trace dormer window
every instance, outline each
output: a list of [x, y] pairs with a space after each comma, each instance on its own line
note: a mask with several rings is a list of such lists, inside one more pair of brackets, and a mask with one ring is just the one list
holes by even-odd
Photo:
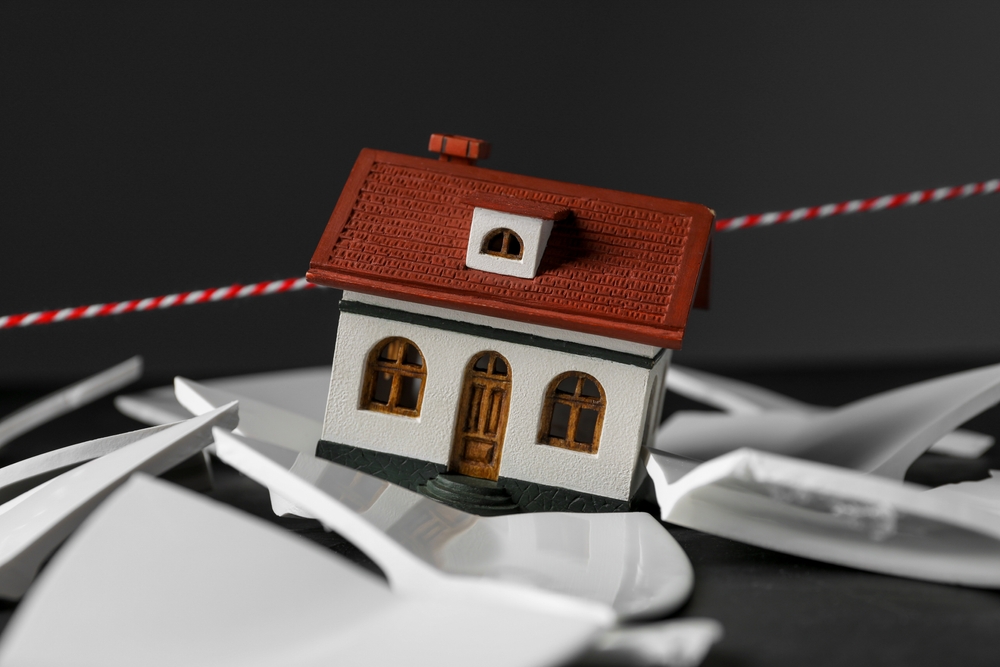
[[500, 228], [489, 233], [484, 240], [481, 252], [485, 254], [508, 259], [518, 260], [522, 258], [523, 252], [523, 242], [516, 232], [505, 228]]
[[482, 194], [465, 200], [473, 207], [465, 265], [472, 269], [515, 277], [531, 279], [535, 277], [555, 221], [564, 220], [571, 212], [562, 205], [491, 194]]

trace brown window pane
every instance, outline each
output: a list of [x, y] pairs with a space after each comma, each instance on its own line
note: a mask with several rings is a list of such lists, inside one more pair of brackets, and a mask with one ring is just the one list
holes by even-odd
[[378, 358], [380, 361], [395, 362], [397, 353], [397, 346], [394, 342], [390, 342], [383, 347], [380, 352]]
[[598, 416], [598, 411], [586, 408], [580, 408], [575, 431], [572, 438], [576, 443], [589, 445], [593, 445]]
[[477, 359], [474, 365], [474, 369], [484, 373], [488, 372], [490, 358], [490, 354], [484, 354]]
[[424, 360], [418, 347], [411, 341], [401, 338], [392, 338], [381, 341], [373, 347], [368, 356], [365, 381], [361, 396], [361, 409], [365, 409], [414, 417], [419, 416], [422, 394], [426, 378], [426, 369]]
[[570, 375], [565, 378], [557, 385], [556, 390], [557, 393], [571, 395], [575, 394], [578, 380], [577, 375]]
[[399, 396], [396, 405], [401, 408], [409, 410], [416, 410], [419, 402], [420, 390], [422, 382], [421, 378], [415, 377], [402, 376], [400, 379], [401, 387]]
[[371, 401], [387, 406], [389, 402], [391, 390], [393, 374], [383, 372], [378, 373]]
[[553, 378], [547, 390], [539, 439], [541, 443], [585, 453], [596, 454], [600, 443], [600, 432], [605, 406], [605, 398], [602, 387], [595, 378], [580, 372], [568, 372]]
[[553, 438], [566, 439], [569, 420], [571, 410], [569, 406], [563, 403], [554, 403], [552, 407], [552, 415], [548, 435]]
[[503, 359], [496, 357], [494, 364], [494, 370], [493, 374], [500, 376], [506, 376], [508, 372], [507, 366]]
[[403, 362], [408, 365], [419, 367], [423, 366], [422, 356], [417, 348], [411, 345], [405, 345], [405, 350]]
[[486, 249], [492, 252], [499, 253], [502, 251], [503, 240], [504, 236], [502, 232], [497, 232], [492, 235], [488, 241]]
[[510, 234], [508, 237], [508, 243], [507, 254], [518, 258], [521, 254], [521, 245], [519, 240], [516, 235]]

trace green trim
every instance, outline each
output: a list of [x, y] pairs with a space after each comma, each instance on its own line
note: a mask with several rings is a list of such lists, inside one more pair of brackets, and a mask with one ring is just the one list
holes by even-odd
[[[446, 466], [400, 455], [385, 453], [323, 440], [319, 440], [316, 456], [353, 468], [414, 491], [421, 492], [421, 486], [446, 470]], [[563, 511], [587, 513], [629, 511], [631, 502], [501, 476], [496, 483], [508, 492], [522, 512], [545, 511]]]
[[386, 453], [345, 445], [324, 440], [320, 440], [317, 445], [316, 456], [350, 467], [419, 493], [418, 487], [445, 471], [445, 466], [404, 456]]
[[420, 314], [349, 300], [340, 300], [340, 311], [450, 331], [578, 355], [601, 359], [648, 369], [652, 369], [666, 351], [661, 349], [653, 358], [610, 350], [595, 346], [546, 338], [540, 336]]

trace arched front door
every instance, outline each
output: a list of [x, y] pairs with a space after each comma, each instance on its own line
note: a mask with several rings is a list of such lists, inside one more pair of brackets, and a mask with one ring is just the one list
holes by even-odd
[[511, 391], [511, 369], [505, 358], [496, 352], [489, 351], [476, 354], [466, 368], [460, 401], [455, 435], [449, 462], [449, 472], [496, 481], [498, 476]]

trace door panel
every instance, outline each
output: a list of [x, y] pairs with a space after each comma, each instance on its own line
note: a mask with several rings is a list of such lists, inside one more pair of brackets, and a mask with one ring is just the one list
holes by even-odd
[[460, 403], [455, 436], [449, 462], [449, 472], [492, 480], [496, 480], [499, 473], [500, 461], [509, 405], [511, 382], [511, 373], [509, 362], [496, 352], [482, 352], [473, 357], [466, 369]]

